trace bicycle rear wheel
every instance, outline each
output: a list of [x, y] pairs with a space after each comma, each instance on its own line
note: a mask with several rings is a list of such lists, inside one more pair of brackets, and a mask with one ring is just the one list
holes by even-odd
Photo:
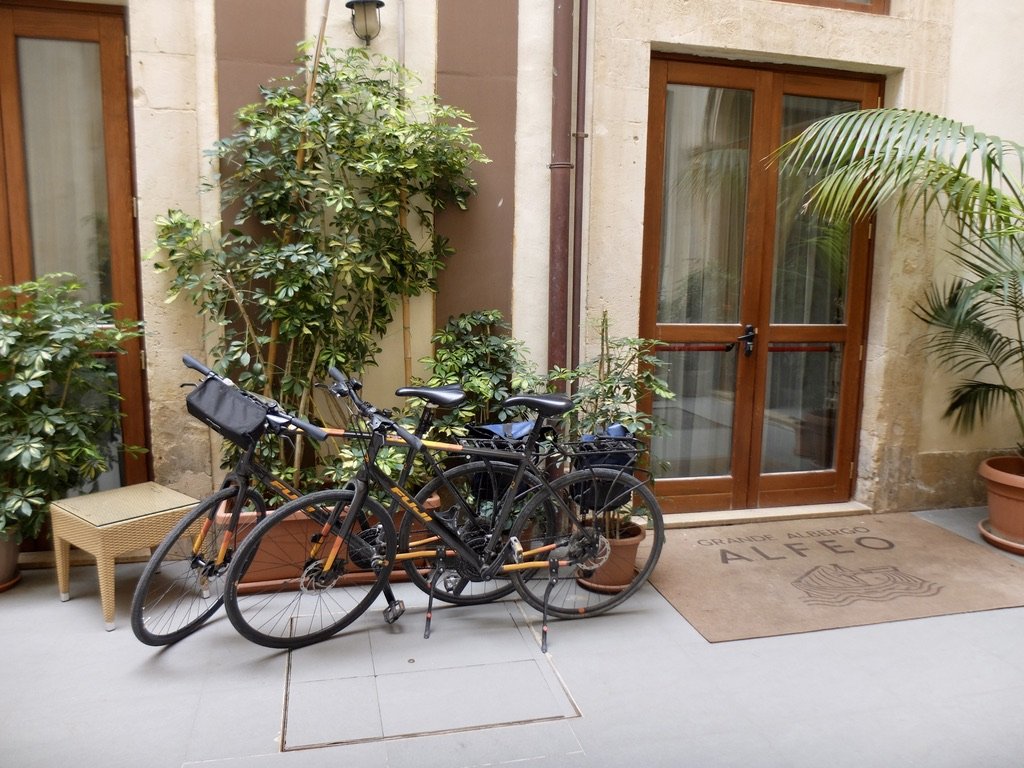
[[[517, 488], [512, 488], [517, 465], [504, 462], [475, 461], [451, 468], [424, 486], [416, 498], [417, 504], [447, 521], [476, 552], [482, 554], [495, 535], [507, 540], [509, 530], [494, 530], [495, 520], [508, 496], [514, 495], [511, 520], [522, 509], [541, 482], [528, 472], [520, 481]], [[466, 563], [455, 555], [445, 558], [433, 589], [435, 598], [445, 602], [461, 605], [481, 604], [497, 600], [514, 592], [514, 587], [505, 575], [484, 579], [474, 565]], [[431, 593], [431, 581], [436, 563], [437, 539], [430, 534], [419, 519], [406, 513], [400, 525], [399, 553], [422, 552], [424, 556], [404, 561], [404, 566], [411, 582], [427, 594]]]
[[625, 601], [647, 580], [659, 558], [664, 538], [664, 522], [658, 502], [649, 486], [622, 470], [606, 468], [592, 468], [569, 473], [550, 484], [560, 503], [552, 504], [546, 493], [535, 497], [517, 520], [512, 532], [524, 547], [524, 562], [538, 562], [538, 568], [514, 571], [511, 576], [513, 585], [527, 603], [541, 611], [546, 607], [550, 615], [566, 618], [580, 618], [600, 614]]
[[[131, 627], [137, 638], [146, 645], [161, 646], [176, 642], [194, 632], [219, 608], [223, 601], [223, 577], [230, 563], [233, 543], [247, 534], [265, 514], [265, 505], [261, 496], [251, 488], [245, 488], [245, 502], [235, 532], [230, 530], [231, 509], [241, 490], [237, 487], [226, 487], [202, 501], [180, 521], [155, 550], [141, 576], [134, 592], [130, 613]], [[227, 548], [223, 561], [218, 562], [218, 553], [227, 536]]]
[[[388, 581], [397, 546], [393, 523], [378, 502], [368, 498], [360, 512], [349, 510], [354, 494], [349, 490], [335, 489], [310, 494], [285, 505], [264, 520], [242, 543], [226, 578], [225, 606], [228, 617], [239, 633], [254, 643], [273, 648], [296, 648], [327, 639], [355, 620], [369, 607]], [[336, 523], [328, 525], [336, 513]]]

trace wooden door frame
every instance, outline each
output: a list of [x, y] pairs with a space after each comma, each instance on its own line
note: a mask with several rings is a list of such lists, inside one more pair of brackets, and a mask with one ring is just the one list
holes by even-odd
[[[777, 506], [835, 501], [838, 495], [852, 496], [862, 396], [868, 291], [871, 266], [870, 226], [866, 223], [854, 226], [853, 253], [865, 253], [867, 260], [859, 271], [851, 268], [846, 323], [841, 326], [794, 326], [788, 329], [787, 339], [796, 342], [803, 336], [820, 342], [822, 334], [849, 342], [847, 328], [859, 328], [858, 349], [844, 349], [841, 385], [855, 387], [857, 397], [842, 398], [836, 425], [837, 454], [831, 471], [769, 474], [760, 473], [770, 335], [760, 333], [770, 326], [772, 276], [768, 271], [774, 246], [775, 219], [778, 193], [776, 173], [751, 173], [748, 182], [747, 228], [744, 237], [744, 271], [741, 313], [756, 305], [757, 317], [751, 320], [760, 331], [754, 357], [737, 363], [737, 391], [753, 391], [753, 399], [735, 398], [732, 444], [734, 475], [718, 477], [674, 478], [655, 481], [667, 510], [682, 511]], [[665, 150], [665, 84], [673, 82], [670, 71], [681, 63], [701, 66], [700, 85], [753, 90], [753, 114], [769, 109], [771, 126], [780, 126], [783, 94], [849, 99], [870, 107], [880, 103], [882, 77], [792, 67], [727, 62], [687, 56], [655, 55], [651, 62], [647, 159], [640, 313], [640, 334], [656, 337], [660, 258], [661, 239]], [[755, 129], [751, 137], [751, 165], [774, 152], [779, 138]], [[687, 339], [694, 342], [723, 343], [724, 326], [688, 326]], [[749, 320], [741, 315], [736, 336]], [[792, 488], [795, 473], [801, 476], [802, 485]], [[651, 398], [643, 406], [650, 410]]]
[[[31, 242], [17, 56], [17, 37], [29, 37], [92, 42], [99, 44], [111, 268], [111, 288], [115, 302], [114, 317], [119, 320], [142, 319], [138, 266], [130, 126], [125, 17], [124, 7], [93, 4], [68, 4], [39, 0], [14, 0], [0, 9], [0, 169], [5, 183], [0, 199], [0, 277], [5, 284], [35, 279], [31, 258], [15, 258], [17, 253], [32, 254]], [[148, 447], [147, 415], [143, 343], [140, 337], [124, 342], [124, 354], [117, 356], [118, 380], [126, 416], [122, 420], [122, 439], [126, 445]], [[143, 482], [151, 477], [149, 456], [122, 456], [123, 475], [126, 483]]]

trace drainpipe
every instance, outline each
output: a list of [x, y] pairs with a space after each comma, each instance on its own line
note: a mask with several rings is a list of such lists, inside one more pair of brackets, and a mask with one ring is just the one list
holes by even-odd
[[576, 127], [573, 136], [575, 147], [575, 162], [573, 204], [572, 309], [572, 342], [570, 348], [570, 367], [579, 365], [581, 345], [580, 338], [582, 294], [582, 256], [583, 226], [585, 141], [587, 83], [588, 23], [589, 0], [579, 0], [579, 14], [577, 26], [576, 113]]
[[587, 27], [588, 21], [588, 0], [579, 0], [578, 35], [575, 91], [576, 127], [572, 130], [573, 94], [573, 57], [574, 29], [572, 0], [555, 0], [554, 13], [551, 175], [549, 278], [549, 332], [548, 367], [578, 365], [580, 341], [579, 337], [582, 254], [583, 164], [585, 145]]
[[569, 287], [569, 247], [572, 157], [571, 144], [573, 10], [573, 0], [554, 0], [553, 39], [552, 125], [549, 234], [548, 367], [566, 366], [568, 361], [567, 346]]

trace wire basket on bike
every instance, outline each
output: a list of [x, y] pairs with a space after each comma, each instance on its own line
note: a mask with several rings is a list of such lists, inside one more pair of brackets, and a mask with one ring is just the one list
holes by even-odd
[[189, 413], [235, 444], [246, 449], [258, 440], [267, 429], [266, 418], [271, 406], [216, 377], [208, 376], [195, 387], [186, 397], [186, 406]]
[[[627, 435], [602, 434], [586, 436], [580, 441], [559, 444], [560, 451], [570, 459], [573, 470], [581, 470], [602, 468], [615, 470], [619, 475], [633, 477], [642, 470], [639, 466], [640, 457], [647, 449], [642, 441]], [[618, 482], [604, 475], [600, 481], [596, 479], [573, 486], [572, 495], [581, 508], [592, 511], [606, 511], [623, 505], [624, 501], [622, 497], [632, 485]]]

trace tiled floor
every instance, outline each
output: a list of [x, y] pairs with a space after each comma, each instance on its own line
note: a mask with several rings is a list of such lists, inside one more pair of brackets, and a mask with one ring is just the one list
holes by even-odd
[[[409, 609], [396, 625], [386, 625], [376, 610], [330, 642], [288, 654], [260, 648], [240, 639], [222, 617], [176, 646], [160, 650], [138, 644], [127, 625], [126, 607], [140, 566], [118, 566], [118, 630], [104, 633], [94, 568], [72, 568], [72, 601], [60, 604], [52, 570], [26, 571], [21, 585], [0, 596], [0, 653], [6, 661], [0, 682], [0, 767], [9, 768], [67, 765], [143, 768], [278, 766], [446, 767], [507, 765], [543, 768], [558, 766], [729, 766], [794, 768], [896, 766], [1016, 768], [1024, 763], [1024, 732], [1018, 706], [1024, 697], [1024, 608], [985, 612], [711, 645], [650, 587], [613, 613], [587, 621], [553, 622], [548, 655], [539, 653], [539, 615], [515, 601], [486, 606], [437, 610], [430, 640], [423, 640], [424, 598], [403, 586]], [[957, 510], [923, 515], [972, 537], [981, 510]]]

